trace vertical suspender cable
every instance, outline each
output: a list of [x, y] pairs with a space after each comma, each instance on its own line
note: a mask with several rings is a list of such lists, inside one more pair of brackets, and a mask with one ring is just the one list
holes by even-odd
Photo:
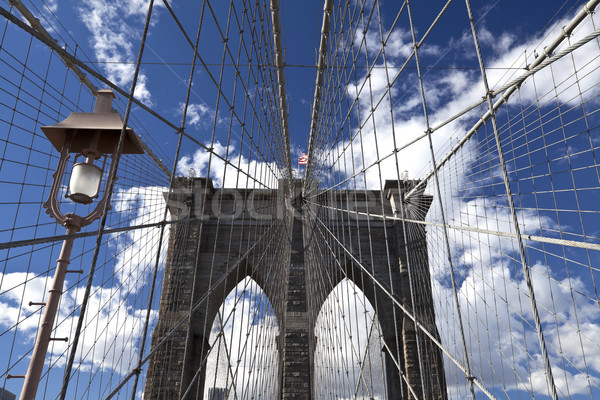
[[[457, 291], [457, 286], [454, 271], [454, 267], [452, 259], [452, 254], [447, 227], [445, 212], [439, 181], [438, 170], [434, 167], [434, 180], [440, 208], [440, 212], [442, 220], [442, 227], [448, 260], [454, 300], [456, 308], [462, 348], [464, 354], [464, 358], [466, 374], [472, 398], [475, 399], [475, 393], [472, 374], [471, 371], [468, 351], [466, 343], [460, 303]], [[432, 165], [436, 166], [436, 161], [432, 139], [428, 113], [424, 86], [420, 66], [418, 51], [419, 44], [417, 43], [409, 1], [410, 0], [406, 0], [410, 25], [414, 48], [415, 61], [419, 80], [423, 111], [424, 115]]]
[[69, 359], [66, 366], [62, 387], [60, 395], [60, 400], [65, 400], [71, 372], [84, 320], [93, 280], [95, 270], [102, 241], [104, 228], [106, 224], [110, 202], [115, 183], [115, 179], [124, 142], [127, 125], [129, 118], [138, 77], [142, 58], [154, 3], [154, 0], [150, 0], [146, 20], [138, 54], [135, 70], [131, 86], [126, 109], [123, 120], [123, 127], [120, 136], [115, 155], [115, 167], [112, 169], [107, 181], [107, 200], [103, 209], [101, 221], [98, 228], [98, 233], [94, 250], [87, 282], [83, 298], [74, 338], [71, 348]]
[[305, 190], [313, 186], [309, 184], [311, 179], [310, 175], [314, 162], [314, 152], [316, 129], [320, 105], [322, 84], [324, 71], [326, 67], [326, 60], [328, 40], [329, 35], [331, 14], [333, 7], [333, 0], [325, 0], [319, 52], [317, 67], [317, 75], [313, 103], [311, 125], [309, 137], [308, 156], [308, 161], [305, 172]]
[[[164, 232], [167, 225], [163, 225], [161, 228], [155, 262], [151, 287], [147, 307], [142, 342], [140, 350], [137, 368], [137, 373], [134, 379], [133, 387], [131, 396], [131, 400], [135, 400], [137, 386], [143, 360], [143, 353], [145, 346], [150, 315], [153, 299], [157, 274], [163, 242]], [[200, 34], [202, 15], [198, 26], [198, 30], [191, 68], [189, 81], [183, 111], [182, 121], [180, 129], [178, 133], [178, 141], [172, 169], [170, 176], [170, 180], [168, 193], [170, 194], [174, 187], [175, 175], [179, 157], [188, 108], [193, 76], [195, 70], [197, 49]], [[163, 221], [166, 222], [168, 213], [168, 204], [169, 198], [167, 200], [163, 214]], [[202, 10], [204, 11], [204, 1]], [[187, 350], [187, 340], [186, 342], [186, 352]]]
[[286, 159], [287, 176], [290, 181], [293, 177], [291, 164], [290, 141], [288, 122], [288, 118], [287, 103], [285, 85], [283, 50], [280, 31], [279, 4], [279, 0], [270, 0], [273, 36], [275, 48], [275, 63], [277, 68], [278, 90], [281, 121], [283, 132], [285, 148], [284, 148]]
[[548, 388], [553, 400], [558, 400], [557, 390], [552, 373], [550, 362], [543, 333], [543, 329], [539, 315], [529, 266], [528, 266], [514, 202], [507, 170], [496, 120], [496, 111], [492, 102], [492, 94], [489, 87], [474, 21], [469, 0], [465, 0], [476, 51], [480, 67], [482, 79], [486, 93], [486, 97], [494, 133], [495, 140], [502, 172], [507, 199], [517, 240], [520, 257], [527, 286], [539, 342], [542, 354]]
[[[511, 83], [512, 84], [493, 105], [473, 126], [465, 135], [438, 164], [433, 166], [434, 169], [438, 169], [448, 161], [450, 157], [460, 149], [468, 140], [495, 113], [521, 85], [526, 78], [530, 76], [530, 72], [541, 64], [552, 55], [554, 51], [574, 30], [587, 16], [593, 12], [600, 2], [600, 0], [590, 0], [584, 6], [580, 12], [562, 29], [560, 34], [547, 46], [544, 47], [544, 51], [527, 67], [528, 71]], [[406, 199], [418, 190], [422, 188], [433, 175], [433, 170], [426, 175], [419, 184], [406, 194]]]

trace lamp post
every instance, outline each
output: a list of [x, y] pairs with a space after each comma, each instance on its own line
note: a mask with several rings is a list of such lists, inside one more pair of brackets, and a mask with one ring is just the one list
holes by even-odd
[[[123, 128], [123, 120], [118, 113], [112, 111], [112, 102], [115, 96], [110, 89], [98, 90], [96, 104], [93, 113], [73, 113], [64, 120], [54, 125], [41, 128], [52, 144], [61, 153], [57, 168], [53, 175], [53, 181], [48, 199], [43, 205], [49, 215], [66, 228], [67, 235], [72, 235], [99, 218], [108, 200], [106, 190], [93, 211], [82, 217], [72, 213], [63, 214], [60, 210], [58, 198], [67, 162], [71, 153], [76, 153], [67, 190], [66, 197], [79, 204], [90, 204], [98, 197], [106, 164], [107, 154], [112, 154], [109, 175], [115, 167], [117, 145]], [[69, 238], [64, 240], [41, 322], [21, 394], [20, 400], [34, 400], [44, 365], [49, 342], [54, 339], [68, 341], [68, 338], [51, 338], [52, 331], [69, 263], [74, 238]], [[125, 126], [125, 137], [122, 150], [122, 154], [142, 154], [143, 151], [132, 129]]]

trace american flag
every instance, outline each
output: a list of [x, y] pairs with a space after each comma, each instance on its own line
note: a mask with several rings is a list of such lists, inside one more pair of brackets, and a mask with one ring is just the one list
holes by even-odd
[[298, 158], [298, 165], [307, 165], [308, 161], [308, 157], [305, 153], [301, 153], [303, 154]]

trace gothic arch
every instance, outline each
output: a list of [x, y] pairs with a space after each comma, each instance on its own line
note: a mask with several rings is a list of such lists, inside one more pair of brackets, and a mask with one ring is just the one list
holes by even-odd
[[[381, 336], [381, 346], [379, 350], [384, 358], [385, 367], [380, 373], [386, 373], [384, 388], [388, 399], [395, 399], [406, 398], [407, 389], [402, 383], [401, 375], [406, 373], [398, 369], [398, 364], [404, 368], [405, 362], [403, 339], [403, 325], [407, 318], [400, 309], [390, 298], [389, 293], [395, 293], [396, 298], [400, 298], [402, 280], [396, 272], [388, 275], [388, 265], [377, 265], [373, 267], [367, 264], [360, 265], [353, 261], [349, 260], [345, 263], [337, 266], [329, 266], [316, 273], [320, 275], [321, 282], [326, 282], [326, 288], [313, 296], [313, 302], [311, 306], [314, 315], [319, 315], [325, 304], [333, 293], [343, 282], [347, 281], [363, 294], [366, 302], [370, 305], [377, 319]], [[374, 283], [370, 275], [386, 276], [385, 281]], [[317, 336], [318, 327], [314, 320], [312, 328]], [[391, 283], [389, 278], [391, 274]]]
[[[323, 303], [315, 322], [314, 377], [314, 399], [327, 398], [329, 389], [337, 378], [341, 379], [336, 388], [337, 394], [346, 398], [386, 398], [385, 361], [381, 351], [383, 346], [381, 335], [381, 326], [371, 303], [358, 286], [349, 279], [343, 278], [333, 288]], [[343, 327], [339, 322], [343, 320]]]
[[[231, 292], [243, 281], [247, 278], [252, 279], [258, 286], [265, 295], [271, 305], [275, 304], [274, 300], [282, 296], [281, 288], [275, 285], [264, 277], [269, 271], [269, 266], [265, 266], [265, 271], [254, 267], [248, 260], [243, 260], [226, 271], [226, 278], [221, 281], [218, 285], [213, 286], [213, 290], [208, 300], [206, 319], [208, 322], [203, 329], [203, 333], [206, 337], [210, 336], [210, 332], [212, 325], [211, 321], [215, 320], [219, 309]], [[274, 312], [278, 322], [282, 320], [281, 311], [275, 307]]]
[[[210, 398], [209, 390], [239, 390], [244, 386], [250, 393], [259, 393], [265, 398], [275, 398], [279, 391], [279, 382], [277, 378], [279, 369], [278, 339], [280, 323], [275, 315], [273, 306], [264, 290], [250, 275], [246, 275], [229, 292], [222, 303], [212, 324], [209, 342], [212, 349], [208, 356], [205, 369], [204, 398]], [[249, 335], [253, 329], [260, 329], [261, 335]], [[262, 381], [256, 371], [261, 371]], [[244, 342], [243, 347], [239, 346], [239, 342]], [[264, 379], [270, 376], [276, 379]], [[265, 373], [265, 368], [271, 371]]]

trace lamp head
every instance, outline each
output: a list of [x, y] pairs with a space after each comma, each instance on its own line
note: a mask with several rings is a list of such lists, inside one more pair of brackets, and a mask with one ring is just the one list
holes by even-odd
[[[97, 100], [94, 112], [90, 113], [80, 112], [71, 113], [66, 119], [53, 125], [41, 127], [42, 130], [56, 149], [61, 152], [65, 144], [69, 144], [68, 153], [81, 153], [87, 150], [92, 149], [102, 154], [112, 154], [116, 149], [123, 125], [123, 120], [117, 112], [112, 112], [112, 101], [115, 94], [109, 89], [102, 89], [97, 92]], [[122, 154], [143, 154], [143, 150], [136, 135], [130, 127], [126, 127], [126, 134]], [[95, 149], [93, 142], [97, 142]]]
[[[61, 154], [61, 170], [58, 178], [61, 179], [68, 154], [73, 153], [77, 154], [72, 168], [67, 197], [75, 202], [83, 204], [90, 204], [98, 195], [104, 169], [104, 162], [101, 168], [93, 163], [102, 157], [115, 152], [124, 124], [120, 115], [112, 110], [112, 102], [115, 97], [111, 89], [102, 89], [97, 92], [97, 100], [93, 113], [76, 112], [57, 124], [41, 128], [52, 144]], [[143, 150], [138, 139], [131, 128], [125, 126], [125, 139], [122, 150], [122, 154], [143, 154]], [[78, 162], [80, 158], [85, 160]]]
[[[105, 208], [110, 207], [106, 190], [93, 210], [84, 217], [77, 216], [73, 213], [63, 214], [60, 209], [59, 195], [67, 161], [71, 152], [76, 154], [71, 172], [67, 197], [77, 203], [86, 204], [92, 203], [98, 196], [108, 154], [113, 154], [110, 168], [109, 176], [115, 176], [112, 171], [117, 165], [116, 153], [121, 133], [125, 128], [125, 135], [122, 150], [123, 154], [144, 154], [141, 143], [131, 128], [125, 126], [121, 116], [112, 110], [112, 102], [115, 97], [111, 89], [102, 89], [97, 92], [97, 99], [94, 112], [90, 113], [73, 113], [64, 120], [54, 125], [42, 127], [42, 130], [56, 149], [61, 153], [57, 168], [53, 175], [53, 181], [48, 199], [44, 204], [45, 211], [60, 224], [68, 227], [75, 226], [79, 228], [90, 224], [100, 217]], [[100, 158], [104, 159], [101, 166], [95, 164]]]

